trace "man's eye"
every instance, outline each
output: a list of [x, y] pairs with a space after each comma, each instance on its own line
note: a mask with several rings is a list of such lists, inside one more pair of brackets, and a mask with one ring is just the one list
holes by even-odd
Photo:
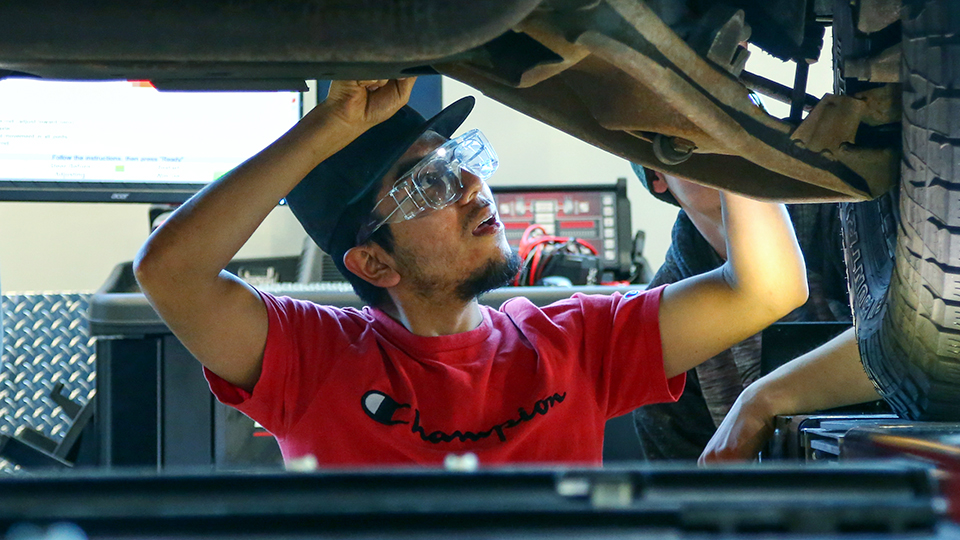
[[423, 180], [423, 186], [425, 190], [435, 193], [441, 194], [447, 190], [447, 185], [442, 176], [435, 174], [429, 174]]
[[419, 179], [422, 186], [427, 189], [439, 187], [445, 185], [445, 175], [446, 171], [444, 167], [435, 165], [432, 165], [422, 170]]

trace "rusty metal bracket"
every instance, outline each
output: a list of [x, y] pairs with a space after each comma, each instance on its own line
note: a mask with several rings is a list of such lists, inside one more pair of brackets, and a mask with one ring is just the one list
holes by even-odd
[[901, 45], [897, 44], [882, 51], [875, 56], [866, 58], [848, 59], [844, 66], [844, 75], [848, 77], [854, 77], [861, 80], [883, 83], [900, 82]]

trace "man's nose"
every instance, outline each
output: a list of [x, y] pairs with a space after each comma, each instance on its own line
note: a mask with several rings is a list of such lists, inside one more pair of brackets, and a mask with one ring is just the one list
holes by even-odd
[[461, 182], [463, 186], [463, 193], [459, 201], [460, 204], [469, 204], [482, 192], [483, 186], [483, 181], [474, 174], [464, 169], [461, 169]]

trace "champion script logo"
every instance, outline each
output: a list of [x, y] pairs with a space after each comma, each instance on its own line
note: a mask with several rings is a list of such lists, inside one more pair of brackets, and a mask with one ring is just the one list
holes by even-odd
[[[382, 392], [372, 390], [365, 393], [361, 399], [361, 405], [365, 413], [373, 420], [385, 425], [409, 424], [411, 433], [418, 435], [423, 441], [436, 444], [456, 441], [465, 442], [469, 441], [474, 442], [487, 438], [495, 434], [502, 443], [507, 441], [506, 430], [533, 420], [538, 416], [546, 415], [550, 410], [566, 398], [566, 393], [555, 393], [535, 402], [529, 412], [524, 407], [518, 408], [518, 416], [495, 425], [484, 431], [475, 432], [458, 430], [448, 433], [439, 430], [429, 431], [421, 425], [421, 414], [419, 409], [414, 409], [412, 423], [408, 420], [396, 419], [396, 416], [404, 417], [404, 410], [410, 409], [411, 405], [398, 402]], [[409, 419], [409, 410], [406, 414]]]

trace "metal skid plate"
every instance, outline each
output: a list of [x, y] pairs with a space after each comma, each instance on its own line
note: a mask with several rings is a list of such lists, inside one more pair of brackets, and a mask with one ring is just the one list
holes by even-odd
[[[516, 33], [543, 49], [518, 61], [513, 46], [498, 58], [495, 43], [486, 45], [492, 59], [479, 62], [474, 57], [435, 66], [438, 71], [476, 88], [488, 96], [607, 151], [656, 170], [756, 198], [792, 202], [856, 201], [874, 198], [888, 191], [898, 178], [900, 152], [895, 147], [869, 148], [856, 145], [854, 135], [862, 122], [871, 125], [895, 122], [899, 114], [896, 101], [884, 100], [885, 94], [900, 94], [896, 87], [881, 95], [835, 96], [821, 101], [801, 124], [773, 118], [753, 103], [745, 84], [730, 70], [702, 56], [667, 26], [647, 3], [636, 0], [605, 0], [598, 2], [549, 2], [550, 9], [536, 10], [516, 28]], [[657, 154], [658, 140], [683, 141], [673, 150], [689, 156], [674, 161]], [[874, 109], [880, 111], [877, 119], [870, 117]], [[518, 36], [511, 43], [523, 43]]]
[[[2, 299], [3, 333], [3, 353], [0, 362], [0, 434], [13, 435], [20, 426], [30, 427], [57, 441], [61, 440], [71, 425], [71, 419], [49, 397], [54, 385], [61, 381], [64, 385], [63, 393], [76, 403], [84, 404], [95, 394], [95, 340], [90, 335], [84, 321], [90, 294], [24, 294], [4, 295]], [[14, 469], [10, 463], [0, 459], [0, 471], [8, 472]]]

